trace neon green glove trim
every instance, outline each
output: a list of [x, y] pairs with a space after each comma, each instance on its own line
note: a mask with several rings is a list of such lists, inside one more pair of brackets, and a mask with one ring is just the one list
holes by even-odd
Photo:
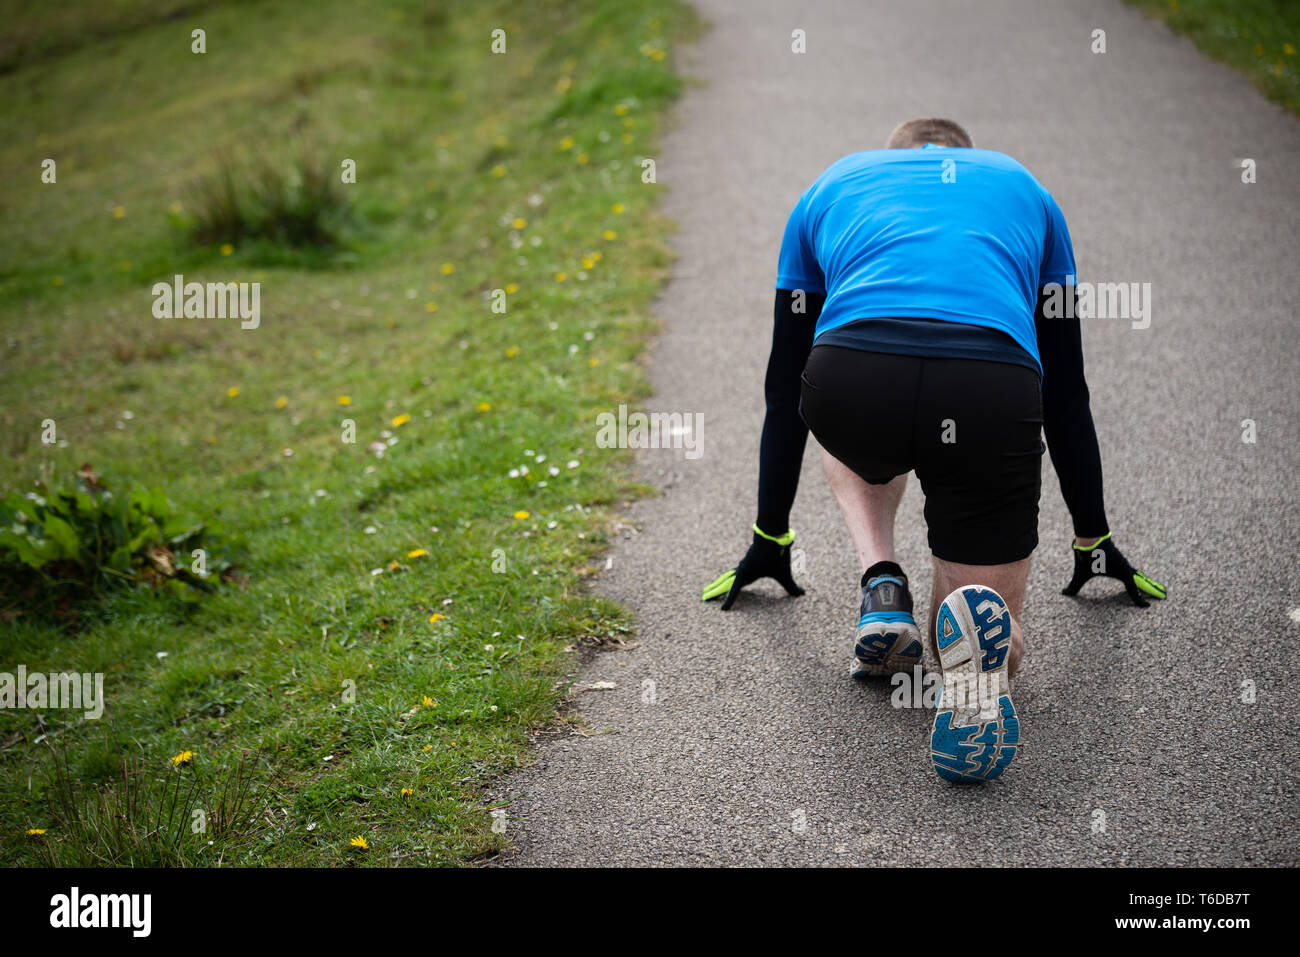
[[735, 568], [726, 572], [704, 587], [702, 594], [702, 600], [707, 601], [727, 594], [731, 589], [735, 576]]
[[1087, 546], [1081, 546], [1076, 544], [1072, 544], [1073, 548], [1080, 551], [1090, 551], [1098, 546], [1103, 542], [1110, 538], [1112, 533], [1108, 532], [1091, 545]]
[[765, 539], [773, 542], [783, 547], [790, 545], [794, 541], [795, 533], [794, 529], [790, 529], [782, 536], [776, 537], [766, 534], [754, 523], [753, 530], [756, 534]]
[[1167, 592], [1163, 586], [1139, 572], [1135, 571], [1133, 578], [1134, 583], [1138, 589], [1150, 596], [1162, 600], [1167, 597]]

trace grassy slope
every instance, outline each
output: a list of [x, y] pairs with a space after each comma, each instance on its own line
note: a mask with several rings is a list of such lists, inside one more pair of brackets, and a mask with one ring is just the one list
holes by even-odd
[[[553, 717], [572, 658], [565, 644], [626, 628], [621, 611], [583, 593], [582, 578], [627, 487], [625, 454], [594, 448], [594, 415], [644, 392], [635, 359], [652, 325], [644, 310], [667, 265], [653, 187], [640, 183], [640, 157], [652, 154], [659, 113], [679, 88], [665, 52], [692, 27], [683, 7], [646, 0], [571, 0], [540, 5], [465, 1], [428, 14], [426, 3], [326, 0], [304, 17], [297, 3], [271, 0], [149, 22], [129, 3], [130, 23], [78, 40], [77, 7], [9, 32], [48, 34], [48, 50], [0, 76], [0, 171], [7, 185], [0, 208], [0, 488], [24, 490], [42, 469], [65, 475], [87, 460], [111, 483], [161, 483], [181, 505], [217, 516], [249, 542], [248, 585], [208, 600], [192, 615], [163, 600], [124, 594], [75, 636], [21, 617], [0, 623], [0, 670], [105, 671], [109, 707], [103, 722], [81, 723], [62, 711], [0, 713], [0, 864], [37, 863], [51, 846], [61, 862], [87, 859], [51, 806], [48, 745], [56, 747], [88, 788], [112, 776], [109, 728], [161, 779], [169, 756], [187, 748], [210, 770], [252, 751], [259, 825], [196, 850], [200, 860], [245, 864], [448, 863], [501, 847], [477, 794], [483, 778], [517, 762], [531, 729]], [[188, 249], [171, 221], [219, 149], [278, 155], [295, 144], [357, 163], [358, 183], [347, 187], [364, 221], [350, 252], [315, 270], [269, 263], [262, 249]], [[262, 327], [247, 332], [230, 320], [155, 320], [149, 286], [176, 271], [190, 280], [261, 281]], [[517, 285], [505, 316], [490, 313], [484, 292]], [[67, 447], [42, 447], [38, 428], [52, 417]], [[507, 29], [508, 54], [489, 54], [489, 32]], [[380, 459], [366, 449], [387, 431], [399, 441]], [[58, 184], [38, 182], [43, 158], [58, 160]], [[207, 54], [189, 53], [191, 28], [207, 30]], [[357, 443], [339, 441], [342, 418], [356, 420]], [[366, 835], [369, 852], [348, 849], [354, 835]], [[355, 704], [341, 698], [347, 680], [357, 682]], [[408, 569], [371, 573], [397, 559]], [[406, 716], [427, 695], [437, 703]]]
[[1203, 52], [1244, 72], [1267, 97], [1295, 113], [1300, 113], [1300, 65], [1296, 62], [1300, 45], [1300, 4], [1290, 0], [1126, 0], [1165, 23], [1172, 29], [1191, 38]]

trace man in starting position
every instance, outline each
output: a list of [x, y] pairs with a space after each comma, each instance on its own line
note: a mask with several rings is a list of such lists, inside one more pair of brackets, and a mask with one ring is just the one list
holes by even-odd
[[964, 129], [948, 119], [914, 119], [895, 129], [886, 149], [850, 154], [830, 166], [800, 198], [787, 222], [778, 267], [773, 344], [765, 381], [767, 408], [761, 441], [757, 521], [751, 547], [738, 566], [704, 588], [704, 600], [724, 596], [723, 611], [731, 608], [742, 588], [761, 577], [774, 577], [792, 596], [803, 593], [791, 576], [789, 518], [809, 429], [822, 446], [824, 467], [863, 566], [861, 606], [851, 672], [855, 678], [910, 670], [923, 658], [908, 581], [894, 553], [893, 522], [910, 471], [921, 483], [934, 578], [928, 630], [945, 678], [932, 732], [931, 758], [938, 775], [952, 781], [986, 780], [999, 776], [1015, 755], [1021, 734], [1009, 687], [1024, 651], [1021, 614], [1031, 554], [1036, 547], [1043, 431], [1073, 521], [1075, 570], [1066, 595], [1097, 574], [1120, 579], [1135, 605], [1166, 596], [1163, 587], [1131, 567], [1112, 541], [1104, 510], [1100, 454], [1090, 410], [1076, 311], [1051, 309], [1052, 296], [1071, 295], [1076, 270], [1069, 233], [1059, 206], [1024, 166], [1003, 153], [975, 149]]

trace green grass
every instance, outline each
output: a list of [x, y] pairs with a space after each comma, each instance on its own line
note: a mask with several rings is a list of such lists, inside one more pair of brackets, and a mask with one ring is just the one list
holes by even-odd
[[1297, 64], [1297, 51], [1300, 47], [1300, 4], [1290, 0], [1126, 0], [1131, 4], [1166, 23], [1174, 31], [1187, 36], [1205, 53], [1244, 72], [1268, 98], [1294, 113], [1300, 114], [1300, 68]]
[[[582, 641], [627, 631], [627, 614], [584, 588], [617, 510], [631, 493], [627, 453], [595, 448], [595, 415], [646, 393], [637, 359], [654, 325], [646, 310], [669, 264], [654, 187], [640, 183], [640, 157], [653, 156], [662, 111], [680, 90], [670, 51], [696, 28], [685, 6], [648, 0], [558, 0], [548, 3], [327, 0], [312, 5], [273, 0], [233, 5], [163, 4], [32, 4], [6, 22], [0, 48], [0, 173], [8, 184], [0, 209], [0, 490], [25, 492], [39, 475], [67, 478], [85, 461], [116, 488], [159, 484], [182, 509], [217, 518], [246, 544], [245, 586], [223, 588], [191, 610], [165, 596], [118, 591], [71, 629], [28, 617], [0, 595], [0, 670], [104, 672], [108, 709], [98, 723], [61, 711], [0, 711], [0, 865], [126, 861], [314, 866], [459, 864], [503, 847], [482, 799], [484, 782], [522, 760], [532, 730], [555, 720]], [[338, 245], [306, 254], [254, 239], [194, 245], [192, 224], [220, 162], [291, 164], [302, 154], [357, 162], [347, 229]], [[237, 320], [154, 318], [151, 285], [180, 272], [187, 281], [261, 282], [261, 326], [242, 331]], [[248, 801], [238, 820], [192, 841], [156, 824], [180, 774], [206, 783], [184, 799], [220, 812], [220, 787], [241, 768]], [[95, 827], [126, 805], [142, 809], [120, 832]], [[493, 28], [507, 29], [507, 55], [488, 52]], [[190, 53], [192, 28], [207, 30], [207, 54]], [[490, 311], [492, 289], [508, 289], [506, 314]], [[44, 419], [55, 420], [60, 445], [41, 444]], [[44, 158], [57, 161], [57, 183], [39, 181]], [[356, 443], [341, 441], [345, 418], [355, 422]], [[168, 759], [188, 749], [193, 761], [173, 770]]]

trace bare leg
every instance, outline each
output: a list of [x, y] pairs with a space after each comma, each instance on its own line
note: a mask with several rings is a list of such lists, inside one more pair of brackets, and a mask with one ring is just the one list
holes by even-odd
[[1030, 558], [1007, 564], [988, 566], [961, 565], [933, 557], [934, 574], [929, 623], [930, 648], [938, 659], [938, 651], [935, 645], [935, 621], [940, 603], [953, 591], [966, 585], [982, 585], [997, 591], [1006, 604], [1012, 620], [1012, 640], [1007, 673], [1014, 677], [1024, 653], [1025, 642], [1019, 619], [1021, 614], [1030, 564]]
[[823, 465], [832, 491], [844, 517], [864, 572], [878, 561], [896, 561], [894, 549], [894, 525], [895, 515], [906, 486], [908, 472], [883, 485], [869, 484], [828, 452], [823, 449]]

